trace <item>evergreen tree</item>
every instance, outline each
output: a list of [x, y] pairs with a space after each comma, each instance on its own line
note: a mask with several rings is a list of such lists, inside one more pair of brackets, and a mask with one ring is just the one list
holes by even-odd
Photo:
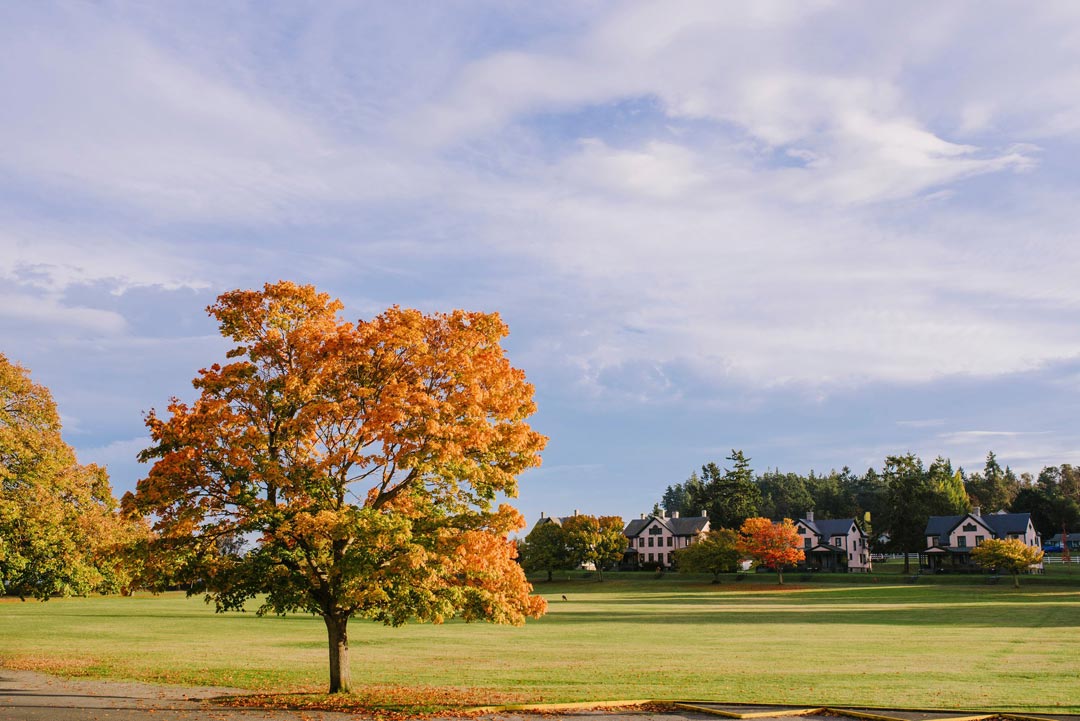
[[920, 459], [913, 452], [902, 456], [890, 456], [886, 458], [882, 473], [888, 505], [884, 516], [884, 525], [890, 536], [890, 542], [894, 549], [905, 554], [904, 573], [910, 572], [910, 553], [917, 552], [925, 545], [924, 533], [934, 497], [929, 479]]
[[928, 470], [928, 476], [933, 496], [931, 507], [932, 515], [958, 515], [966, 513], [970, 510], [970, 504], [960, 471], [953, 472], [950, 460], [939, 455], [931, 464]]
[[750, 460], [740, 451], [734, 449], [727, 459], [732, 461], [732, 467], [722, 472], [716, 464], [711, 462], [702, 467], [703, 486], [699, 505], [708, 511], [714, 528], [738, 528], [748, 518], [756, 516], [761, 499], [760, 490], [753, 481], [753, 473], [750, 467]]

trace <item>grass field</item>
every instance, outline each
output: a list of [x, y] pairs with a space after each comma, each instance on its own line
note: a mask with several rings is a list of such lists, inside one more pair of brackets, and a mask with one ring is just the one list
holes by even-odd
[[[831, 582], [800, 584], [796, 575], [781, 589], [761, 578], [716, 585], [669, 576], [636, 575], [598, 583], [582, 580], [536, 584], [550, 602], [549, 615], [522, 628], [452, 623], [441, 626], [410, 625], [396, 630], [356, 619], [350, 626], [353, 683], [390, 694], [393, 687], [420, 687], [467, 703], [552, 702], [641, 698], [1015, 710], [1080, 711], [1080, 588], [1040, 578], [1017, 591], [1008, 584], [903, 584], [884, 576], [850, 585]], [[67, 599], [38, 602], [0, 601], [0, 663], [61, 673], [200, 685], [229, 685], [277, 692], [322, 690], [326, 681], [325, 628], [320, 619], [304, 616], [258, 618], [253, 613], [217, 615], [200, 600], [169, 593], [157, 597]]]

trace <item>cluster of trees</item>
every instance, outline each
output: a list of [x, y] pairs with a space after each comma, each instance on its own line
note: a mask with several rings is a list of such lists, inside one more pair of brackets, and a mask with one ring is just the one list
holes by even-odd
[[[496, 499], [516, 495], [517, 474], [537, 464], [546, 439], [525, 422], [535, 410], [532, 387], [506, 357], [500, 341], [509, 332], [497, 314], [458, 312], [430, 314], [393, 307], [370, 321], [347, 322], [338, 317], [342, 304], [313, 288], [284, 282], [222, 294], [208, 310], [232, 344], [225, 364], [208, 366], [192, 381], [198, 396], [191, 405], [174, 398], [163, 415], [151, 410], [146, 419], [153, 445], [140, 455], [153, 466], [117, 509], [102, 468], [78, 465], [70, 448], [61, 441], [59, 418], [47, 390], [30, 382], [27, 372], [0, 356], [0, 577], [4, 591], [42, 597], [126, 588], [164, 578], [193, 580], [219, 610], [239, 609], [252, 598], [262, 598], [260, 613], [308, 612], [323, 617], [328, 633], [330, 693], [350, 690], [347, 623], [355, 615], [397, 625], [410, 621], [440, 622], [451, 617], [515, 624], [544, 613], [545, 603], [527, 583], [509, 534], [525, 526], [520, 513]], [[574, 554], [603, 556], [609, 523], [575, 536]]]
[[62, 439], [60, 418], [49, 390], [31, 380], [28, 371], [0, 354], [0, 593], [44, 599], [59, 595], [82, 595], [93, 592], [127, 594], [144, 582], [150, 527], [143, 519], [122, 514], [112, 493], [105, 470], [99, 466], [79, 464], [72, 449]]
[[627, 548], [627, 540], [624, 534], [624, 524], [622, 518], [617, 516], [604, 516], [598, 517], [582, 514], [576, 514], [562, 519], [550, 519], [538, 524], [518, 545], [519, 557], [524, 570], [529, 573], [546, 573], [549, 582], [556, 571], [591, 566], [597, 570], [599, 580], [603, 581], [603, 570], [619, 562]]
[[783, 585], [783, 569], [805, 560], [801, 537], [791, 519], [786, 518], [777, 523], [763, 517], [752, 517], [745, 520], [737, 531], [725, 528], [710, 531], [694, 543], [675, 552], [679, 571], [694, 573], [713, 573], [714, 582], [718, 582], [720, 573], [736, 572], [745, 558], [753, 564], [776, 571], [779, 584]]
[[1007, 465], [1003, 469], [991, 451], [981, 472], [967, 473], [961, 468], [954, 469], [950, 460], [939, 455], [928, 467], [916, 454], [887, 456], [880, 470], [872, 468], [859, 475], [846, 468], [823, 475], [787, 473], [772, 469], [755, 475], [742, 451], [732, 450], [728, 469], [709, 462], [683, 482], [668, 486], [654, 510], [694, 515], [707, 511], [714, 527], [737, 529], [748, 517], [801, 518], [810, 510], [822, 518], [855, 518], [871, 538], [889, 537], [889, 550], [906, 553], [916, 552], [926, 544], [923, 534], [929, 515], [953, 515], [967, 512], [977, 505], [984, 511], [1030, 512], [1036, 528], [1045, 538], [1080, 523], [1080, 469], [1068, 465], [1046, 467], [1035, 479], [1026, 473], [1018, 476]]

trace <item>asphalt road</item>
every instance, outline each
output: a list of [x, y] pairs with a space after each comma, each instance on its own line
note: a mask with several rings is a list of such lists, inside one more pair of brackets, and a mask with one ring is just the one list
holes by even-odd
[[[238, 721], [339, 721], [362, 718], [351, 714], [315, 711], [286, 711], [225, 708], [208, 702], [208, 698], [244, 692], [227, 688], [189, 688], [125, 682], [62, 679], [38, 673], [0, 668], [0, 721], [190, 721], [201, 720]], [[562, 718], [587, 721], [715, 721], [716, 717], [692, 712], [664, 714], [640, 712], [577, 712], [564, 714], [544, 714], [544, 721]], [[488, 721], [534, 721], [542, 717], [510, 714], [485, 717]]]

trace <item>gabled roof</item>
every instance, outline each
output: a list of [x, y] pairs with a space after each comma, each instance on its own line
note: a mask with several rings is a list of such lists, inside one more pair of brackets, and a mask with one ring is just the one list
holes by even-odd
[[994, 531], [999, 537], [1004, 537], [1007, 533], [1024, 534], [1027, 530], [1030, 519], [1030, 513], [996, 513], [981, 517]]
[[929, 516], [924, 536], [936, 536], [943, 544], [947, 541], [950, 534], [959, 526], [969, 520], [974, 522], [984, 527], [996, 538], [1004, 538], [1008, 533], [1025, 534], [1030, 520], [1030, 513], [997, 513], [977, 516], [970, 513], [964, 515], [946, 516]]
[[839, 554], [848, 553], [844, 549], [827, 543], [820, 543], [809, 549], [809, 553], [813, 554], [816, 553], [841, 553]]
[[854, 518], [849, 518], [845, 519], [824, 519], [816, 522], [818, 528], [820, 533], [823, 537], [829, 537], [837, 535], [841, 535], [846, 536], [854, 523]]
[[[811, 521], [807, 519], [799, 519], [798, 523], [802, 524], [823, 538], [839, 535], [846, 536], [855, 522], [853, 518], [845, 519], [823, 519]], [[858, 530], [857, 523], [855, 528]]]
[[709, 526], [709, 517], [682, 517], [678, 518], [654, 516], [650, 516], [644, 519], [632, 519], [624, 529], [624, 535], [631, 538], [638, 536], [651, 524], [655, 522], [666, 529], [675, 536], [691, 536], [699, 534]]

